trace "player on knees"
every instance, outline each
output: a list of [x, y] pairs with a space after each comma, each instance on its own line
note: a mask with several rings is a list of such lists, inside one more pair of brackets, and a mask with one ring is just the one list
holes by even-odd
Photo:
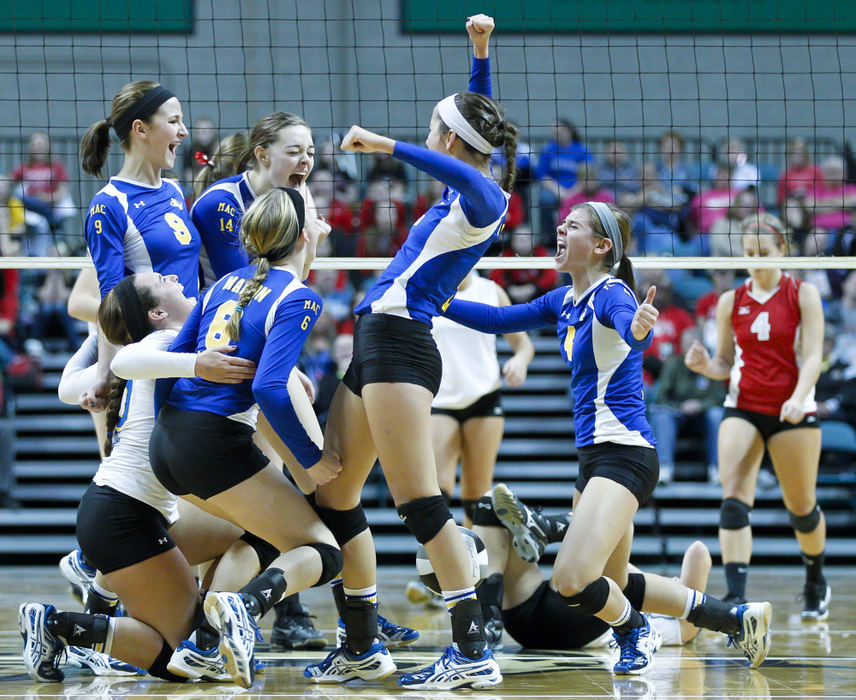
[[[373, 543], [360, 504], [361, 489], [375, 460], [379, 459], [398, 510], [408, 529], [425, 545], [451, 614], [453, 643], [437, 662], [417, 672], [402, 675], [398, 683], [407, 688], [485, 687], [501, 682], [501, 673], [487, 645], [467, 550], [440, 491], [430, 434], [430, 408], [440, 382], [440, 357], [430, 332], [431, 321], [495, 238], [507, 214], [508, 194], [490, 177], [489, 158], [494, 148], [504, 146], [508, 162], [513, 164], [518, 130], [504, 118], [501, 107], [489, 97], [488, 41], [494, 20], [479, 14], [466, 24], [475, 48], [469, 92], [448, 96], [434, 108], [425, 150], [353, 126], [341, 145], [348, 151], [388, 153], [448, 185], [440, 201], [413, 225], [402, 248], [357, 308], [354, 357], [329, 410], [325, 440], [343, 457], [343, 472], [331, 483], [319, 486], [316, 496], [320, 514], [336, 536], [345, 557], [343, 572], [346, 600], [346, 643], [320, 663], [307, 667], [305, 674], [318, 682], [343, 682], [355, 677], [370, 679], [387, 672], [386, 651], [376, 640], [376, 569]], [[502, 187], [509, 188], [514, 180], [511, 166]]]
[[217, 385], [189, 378], [158, 388], [158, 399], [162, 404], [150, 443], [151, 466], [161, 483], [204, 510], [226, 518], [259, 536], [282, 552], [263, 573], [239, 591], [241, 604], [222, 594], [208, 593], [205, 615], [226, 640], [226, 667], [236, 681], [246, 686], [253, 681], [254, 618], [262, 615], [284, 596], [332, 579], [341, 569], [341, 554], [330, 531], [323, 525], [301, 494], [252, 442], [256, 403], [280, 438], [314, 481], [327, 482], [341, 469], [336, 453], [322, 449], [311, 439], [309, 430], [320, 432], [316, 422], [307, 429], [298, 417], [288, 392], [288, 377], [321, 309], [320, 297], [302, 283], [314, 258], [318, 239], [305, 225], [303, 201], [296, 189], [276, 187], [254, 201], [242, 219], [242, 241], [257, 262], [226, 276], [212, 286], [194, 310], [170, 349], [178, 352], [201, 351], [210, 346], [230, 343], [238, 347], [233, 355], [253, 361], [258, 367], [253, 384]]
[[[642, 388], [642, 353], [649, 344], [658, 313], [651, 303], [657, 290], [650, 288], [642, 305], [637, 303], [630, 260], [625, 253], [631, 237], [630, 218], [616, 206], [591, 201], [575, 206], [557, 229], [556, 269], [571, 274], [572, 282], [526, 304], [498, 308], [470, 302], [452, 300], [446, 314], [454, 320], [489, 333], [528, 330], [554, 324], [561, 340], [560, 351], [571, 369], [575, 406], [575, 439], [581, 465], [573, 497], [574, 517], [558, 553], [553, 576], [555, 588], [566, 604], [581, 614], [597, 616], [612, 627], [621, 655], [613, 670], [619, 674], [645, 672], [651, 665], [658, 636], [643, 615], [633, 606], [620, 585], [626, 574], [632, 542], [632, 521], [639, 506], [647, 501], [657, 483], [658, 465], [652, 432], [647, 420]], [[683, 617], [697, 625], [729, 633], [754, 665], [761, 663], [769, 647], [770, 604], [766, 603], [735, 607], [672, 587], [672, 596], [656, 611]]]
[[[684, 357], [689, 368], [715, 380], [729, 379], [729, 391], [719, 432], [719, 466], [723, 492], [719, 534], [728, 590], [726, 600], [743, 603], [752, 547], [750, 517], [760, 465], [766, 448], [781, 486], [784, 503], [801, 550], [806, 572], [801, 616], [805, 620], [821, 620], [827, 618], [831, 590], [822, 573], [827, 526], [816, 497], [816, 485], [821, 446], [821, 434], [813, 391], [821, 369], [824, 319], [820, 296], [815, 287], [776, 268], [750, 269], [750, 277], [736, 289], [721, 295], [717, 308], [718, 343], [714, 358], [696, 341]], [[742, 221], [744, 255], [755, 257], [783, 256], [788, 254], [787, 234], [779, 218], [761, 212]]]

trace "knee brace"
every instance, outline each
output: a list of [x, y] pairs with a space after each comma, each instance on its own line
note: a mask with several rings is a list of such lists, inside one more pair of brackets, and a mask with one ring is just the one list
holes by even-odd
[[627, 584], [622, 592], [629, 601], [635, 610], [641, 610], [644, 603], [646, 584], [644, 574], [638, 573], [629, 573]]
[[476, 503], [475, 511], [471, 518], [474, 525], [502, 527], [502, 524], [494, 512], [490, 496], [488, 495], [480, 498]]
[[270, 565], [280, 554], [279, 550], [268, 542], [249, 532], [246, 530], [240, 539], [249, 545], [256, 553], [259, 561], [260, 571], [267, 569]]
[[306, 546], [311, 547], [317, 551], [321, 559], [322, 570], [318, 580], [313, 586], [320, 586], [327, 583], [336, 577], [341, 571], [343, 564], [343, 556], [341, 550], [337, 547], [332, 546], [325, 543], [313, 543]]
[[170, 672], [167, 667], [174, 650], [168, 645], [166, 641], [163, 641], [162, 649], [148, 670], [151, 675], [170, 682], [184, 683], [189, 680], [185, 677], [179, 676]]
[[569, 597], [560, 594], [560, 598], [576, 613], [584, 615], [593, 615], [603, 609], [606, 604], [609, 597], [609, 583], [605, 577], [601, 577], [596, 580], [585, 587], [581, 592]]
[[801, 533], [809, 533], [814, 531], [817, 527], [820, 521], [822, 512], [817, 502], [812, 510], [807, 515], [798, 515], [789, 511], [789, 516], [790, 522], [794, 530]]
[[425, 544], [433, 539], [443, 527], [447, 521], [452, 520], [452, 515], [442, 496], [438, 495], [414, 499], [401, 505], [397, 510], [399, 516], [420, 544]]
[[477, 508], [478, 500], [470, 499], [462, 499], [461, 503], [465, 514], [472, 522], [474, 519], [474, 515]]
[[750, 516], [752, 508], [748, 505], [737, 499], [733, 498], [727, 498], [723, 500], [720, 511], [720, 528], [727, 530], [738, 530], [750, 525]]
[[349, 510], [338, 510], [317, 505], [313, 502], [313, 506], [320, 519], [331, 531], [338, 544], [342, 546], [361, 533], [369, 528], [363, 508], [359, 505]]

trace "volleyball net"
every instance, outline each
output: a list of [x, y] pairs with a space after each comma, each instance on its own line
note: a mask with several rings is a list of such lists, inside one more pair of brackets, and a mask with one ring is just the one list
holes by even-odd
[[[82, 230], [88, 202], [105, 181], [82, 174], [76, 152], [86, 127], [105, 116], [115, 90], [130, 80], [153, 77], [179, 95], [190, 134], [181, 147], [175, 174], [191, 199], [191, 179], [203, 166], [195, 154], [212, 155], [220, 138], [251, 127], [270, 111], [283, 110], [299, 114], [312, 126], [317, 152], [311, 189], [335, 231], [317, 267], [379, 269], [438, 190], [425, 176], [388, 158], [344, 154], [337, 145], [351, 123], [417, 143], [424, 140], [433, 106], [442, 96], [466, 88], [472, 50], [464, 27], [466, 16], [482, 11], [497, 18], [491, 48], [494, 94], [520, 129], [517, 186], [502, 241], [481, 264], [484, 268], [549, 268], [556, 223], [574, 202], [595, 199], [616, 202], [633, 216], [635, 244], [631, 251], [636, 267], [687, 270], [749, 267], [733, 237], [741, 217], [762, 210], [779, 214], [793, 234], [792, 259], [765, 263], [796, 268], [853, 268], [851, 207], [856, 206], [856, 162], [850, 148], [856, 85], [856, 6], [843, 0], [815, 3], [804, 0], [622, 0], [586, 1], [442, 0], [170, 0], [70, 3], [58, 0], [34, 0], [0, 5], [0, 173], [0, 250], [3, 268], [70, 269], [87, 265]], [[113, 175], [121, 168], [121, 150], [114, 142], [107, 169]], [[497, 153], [493, 168], [499, 173], [504, 164]]]

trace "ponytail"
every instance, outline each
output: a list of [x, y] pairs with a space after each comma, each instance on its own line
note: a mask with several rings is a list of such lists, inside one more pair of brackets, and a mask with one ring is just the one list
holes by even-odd
[[196, 160], [206, 166], [195, 176], [193, 184], [193, 197], [197, 197], [214, 182], [237, 174], [242, 171], [239, 165], [241, 160], [246, 154], [248, 139], [247, 133], [242, 131], [231, 134], [220, 141], [215, 151], [210, 158], [205, 154], [195, 153]]
[[243, 288], [236, 305], [226, 325], [224, 342], [235, 343], [240, 339], [240, 321], [244, 310], [266, 279], [270, 268], [270, 263], [268, 259], [260, 256], [257, 260], [257, 265], [256, 270], [253, 276]]
[[510, 193], [513, 189], [516, 179], [516, 158], [517, 142], [519, 133], [517, 127], [511, 122], [507, 120], [503, 120], [500, 126], [503, 133], [503, 143], [506, 163], [505, 168], [505, 172], [501, 184], [502, 189]]
[[106, 423], [107, 435], [103, 446], [105, 456], [111, 456], [113, 445], [113, 435], [118, 422], [123, 396], [127, 383], [127, 379], [115, 378], [111, 384], [106, 411]]
[[625, 253], [620, 260], [615, 275], [619, 279], [626, 283], [634, 294], [636, 294], [635, 277], [633, 266], [629, 257]]
[[104, 166], [106, 162], [110, 146], [109, 125], [107, 120], [102, 119], [89, 127], [81, 142], [79, 154], [83, 171], [91, 175], [101, 177]]

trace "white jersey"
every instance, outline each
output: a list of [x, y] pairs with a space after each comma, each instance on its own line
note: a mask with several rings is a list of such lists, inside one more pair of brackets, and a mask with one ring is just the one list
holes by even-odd
[[[158, 510], [170, 524], [178, 521], [178, 498], [167, 490], [158, 480], [152, 472], [149, 460], [149, 441], [154, 425], [154, 390], [156, 379], [128, 379], [122, 401], [118, 422], [114, 433], [112, 454], [102, 461], [93, 479], [97, 485], [110, 487]], [[152, 333], [137, 344], [140, 349], [147, 348], [166, 351], [177, 334], [176, 330], [163, 330]]]
[[[473, 330], [439, 315], [434, 319], [432, 333], [442, 359], [442, 377], [439, 389], [431, 407], [454, 410], [466, 408], [484, 396], [498, 389], [501, 384], [500, 369], [496, 353], [496, 336]], [[500, 306], [498, 286], [491, 280], [474, 275], [469, 286], [456, 294], [455, 299], [484, 303], [493, 306]]]

